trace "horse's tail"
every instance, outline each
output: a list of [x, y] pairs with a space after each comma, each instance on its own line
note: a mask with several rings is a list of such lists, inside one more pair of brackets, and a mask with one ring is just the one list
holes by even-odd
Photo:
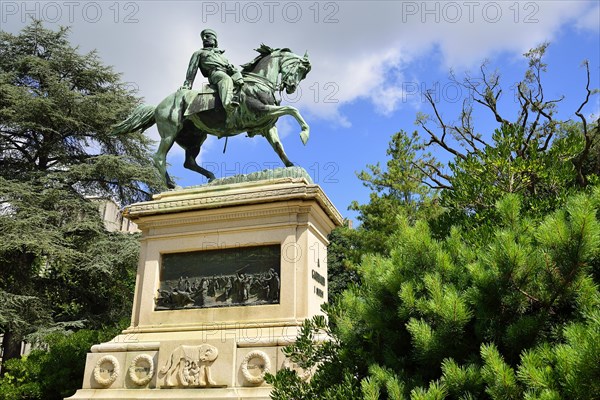
[[149, 128], [156, 123], [154, 114], [157, 107], [149, 105], [139, 105], [127, 119], [117, 124], [112, 127], [112, 134], [117, 135], [140, 131], [142, 132]]

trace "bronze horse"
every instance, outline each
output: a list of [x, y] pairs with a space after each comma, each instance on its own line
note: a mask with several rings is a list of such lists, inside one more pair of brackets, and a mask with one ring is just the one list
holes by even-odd
[[[281, 106], [274, 93], [285, 89], [288, 94], [294, 93], [300, 81], [305, 78], [311, 67], [307, 54], [301, 57], [287, 48], [273, 49], [263, 44], [256, 50], [260, 54], [252, 61], [242, 66], [242, 73], [244, 80], [240, 95], [240, 106], [227, 116], [213, 90], [208, 95], [194, 90], [181, 89], [169, 95], [157, 106], [141, 105], [124, 121], [114, 126], [113, 134], [124, 134], [137, 131], [144, 131], [156, 123], [161, 138], [159, 146], [153, 157], [154, 164], [170, 189], [176, 187], [166, 170], [166, 156], [175, 142], [185, 150], [185, 158], [184, 167], [206, 176], [209, 182], [215, 178], [214, 174], [197, 164], [196, 159], [203, 143], [209, 134], [220, 138], [232, 136], [247, 132], [250, 137], [261, 135], [265, 137], [286, 166], [294, 166], [288, 158], [281, 143], [275, 124], [279, 117], [291, 114], [301, 126], [300, 138], [305, 145], [309, 137], [309, 127], [296, 108], [289, 106]], [[281, 74], [281, 84], [276, 83]]]

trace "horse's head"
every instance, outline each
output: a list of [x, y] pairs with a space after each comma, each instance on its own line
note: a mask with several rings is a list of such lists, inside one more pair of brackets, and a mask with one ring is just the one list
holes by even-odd
[[277, 83], [278, 77], [281, 73], [281, 87], [285, 89], [288, 94], [294, 93], [297, 88], [300, 81], [305, 78], [311, 67], [308, 55], [300, 56], [292, 52], [289, 48], [275, 49], [263, 44], [255, 50], [260, 53], [254, 60], [246, 64], [242, 65], [243, 72], [253, 74], [264, 77], [274, 85]]
[[280, 68], [280, 71], [282, 75], [281, 82], [282, 87], [285, 88], [287, 94], [291, 94], [295, 92], [300, 81], [304, 79], [310, 70], [311, 66], [307, 53], [302, 57], [289, 51], [282, 51], [282, 60]]

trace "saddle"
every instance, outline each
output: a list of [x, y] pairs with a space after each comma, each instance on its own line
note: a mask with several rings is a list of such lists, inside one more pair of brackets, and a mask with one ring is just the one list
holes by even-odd
[[[217, 105], [218, 91], [207, 83], [205, 83], [199, 91], [189, 89], [185, 95], [185, 103], [184, 116], [188, 116], [194, 114], [212, 109], [214, 109]], [[220, 104], [219, 100], [218, 104]]]

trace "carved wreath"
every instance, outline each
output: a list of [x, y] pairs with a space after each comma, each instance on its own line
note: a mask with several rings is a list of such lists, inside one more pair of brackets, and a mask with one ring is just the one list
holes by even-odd
[[[95, 366], [93, 374], [95, 381], [102, 386], [107, 387], [111, 385], [116, 380], [120, 373], [120, 369], [119, 364], [117, 358], [111, 355], [105, 355], [98, 360]], [[102, 377], [101, 373], [102, 365], [107, 362], [112, 365], [113, 369], [108, 378]]]
[[[149, 383], [152, 378], [154, 374], [154, 365], [153, 358], [146, 354], [138, 354], [132, 361], [129, 368], [129, 376], [132, 382], [139, 386], [143, 386]], [[140, 379], [136, 373], [136, 369], [141, 361], [145, 361], [149, 366], [149, 370], [146, 376]]]
[[[249, 383], [254, 384], [260, 384], [264, 382], [264, 377], [266, 373], [270, 371], [271, 367], [270, 359], [267, 354], [259, 350], [249, 352], [245, 357], [241, 365], [241, 371], [244, 377]], [[263, 365], [263, 370], [261, 374], [255, 376], [250, 373], [248, 369], [248, 364], [251, 359], [258, 358], [262, 361]]]

